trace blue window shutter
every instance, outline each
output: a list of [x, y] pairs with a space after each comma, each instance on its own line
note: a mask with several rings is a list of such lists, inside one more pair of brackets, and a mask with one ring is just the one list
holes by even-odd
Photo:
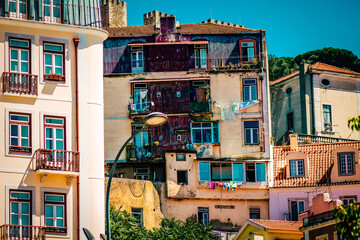
[[243, 168], [243, 163], [234, 163], [233, 166], [233, 181], [238, 181], [242, 182], [244, 181]]
[[256, 181], [259, 182], [266, 182], [266, 172], [265, 163], [257, 163], [256, 166]]
[[210, 175], [210, 163], [208, 162], [199, 162], [199, 181], [209, 181], [211, 180]]

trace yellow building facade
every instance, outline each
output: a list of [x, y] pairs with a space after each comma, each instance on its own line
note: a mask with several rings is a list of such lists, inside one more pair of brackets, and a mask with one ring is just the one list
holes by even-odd
[[84, 227], [89, 229], [96, 235], [104, 232], [104, 199], [102, 194], [104, 190], [103, 141], [103, 92], [97, 90], [102, 88], [102, 42], [107, 38], [107, 33], [101, 29], [101, 19], [93, 17], [99, 12], [98, 6], [80, 0], [72, 6], [73, 10], [84, 10], [84, 4], [89, 7], [79, 15], [71, 13], [69, 6], [53, 3], [49, 5], [41, 1], [5, 1], [0, 3], [0, 66], [1, 82], [0, 105], [0, 147], [0, 238], [5, 239], [39, 238], [44, 239], [85, 239], [85, 235], [80, 230]]

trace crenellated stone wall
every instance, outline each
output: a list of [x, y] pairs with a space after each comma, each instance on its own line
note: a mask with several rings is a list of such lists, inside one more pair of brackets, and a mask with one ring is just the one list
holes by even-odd
[[103, 26], [106, 27], [126, 27], [127, 25], [127, 3], [123, 1], [119, 0], [103, 0], [101, 3], [101, 11]]

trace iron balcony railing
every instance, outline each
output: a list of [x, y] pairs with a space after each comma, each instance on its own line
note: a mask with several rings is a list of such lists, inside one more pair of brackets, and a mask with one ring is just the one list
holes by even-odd
[[46, 238], [46, 227], [42, 226], [21, 225], [4, 224], [0, 226], [0, 239], [3, 240], [45, 240]]
[[60, 171], [73, 172], [79, 172], [79, 154], [81, 153], [74, 151], [56, 150], [46, 149], [37, 149], [34, 154], [36, 159], [36, 170], [41, 170], [39, 169], [48, 170]]
[[164, 156], [164, 152], [162, 147], [160, 146], [144, 146], [140, 147], [129, 144], [126, 148], [126, 156], [127, 160], [133, 159], [142, 160], [157, 158], [163, 158]]
[[38, 76], [36, 75], [28, 74], [24, 73], [20, 73], [4, 72], [3, 75], [3, 92], [6, 93], [20, 94], [29, 95], [33, 95], [37, 96], [38, 94]]
[[209, 99], [208, 101], [192, 102], [190, 102], [190, 106], [191, 110], [192, 113], [207, 112], [211, 112], [211, 102]]
[[318, 214], [307, 217], [306, 216], [303, 220], [303, 227], [310, 226], [316, 224], [317, 224], [328, 221], [334, 219], [335, 219], [335, 215], [333, 211], [328, 211], [326, 212], [325, 212]]
[[199, 65], [194, 57], [192, 57], [185, 59], [158, 59], [146, 58], [141, 60], [129, 61], [131, 60], [126, 60], [112, 61], [104, 61], [104, 74], [119, 73], [133, 73], [156, 72], [179, 71], [239, 71], [254, 70], [260, 68], [260, 63], [255, 61], [245, 62], [241, 62], [239, 55], [238, 57], [218, 58], [208, 58]]
[[102, 28], [101, 16], [100, 1], [76, 0], [69, 1], [51, 0], [31, 0], [27, 1], [10, 1], [4, 8], [0, 8], [0, 17], [4, 17], [21, 19], [52, 23], [68, 24], [73, 25], [91, 27], [98, 28]]

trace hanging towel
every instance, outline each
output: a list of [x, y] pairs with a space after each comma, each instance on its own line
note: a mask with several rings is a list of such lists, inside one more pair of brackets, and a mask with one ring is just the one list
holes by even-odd
[[234, 181], [230, 181], [230, 188], [233, 190], [235, 190], [237, 186], [237, 183]]
[[216, 182], [216, 186], [221, 187], [223, 187], [223, 183], [221, 182]]
[[240, 188], [242, 186], [242, 182], [236, 182], [238, 188]]
[[209, 190], [210, 189], [214, 189], [215, 187], [215, 182], [209, 182], [208, 185]]
[[223, 189], [228, 189], [226, 190], [230, 191], [230, 183], [226, 182], [223, 184]]
[[239, 102], [233, 102], [233, 105], [238, 106], [239, 109], [242, 110], [244, 109], [252, 106], [260, 102], [257, 100], [251, 100], [253, 101]]

